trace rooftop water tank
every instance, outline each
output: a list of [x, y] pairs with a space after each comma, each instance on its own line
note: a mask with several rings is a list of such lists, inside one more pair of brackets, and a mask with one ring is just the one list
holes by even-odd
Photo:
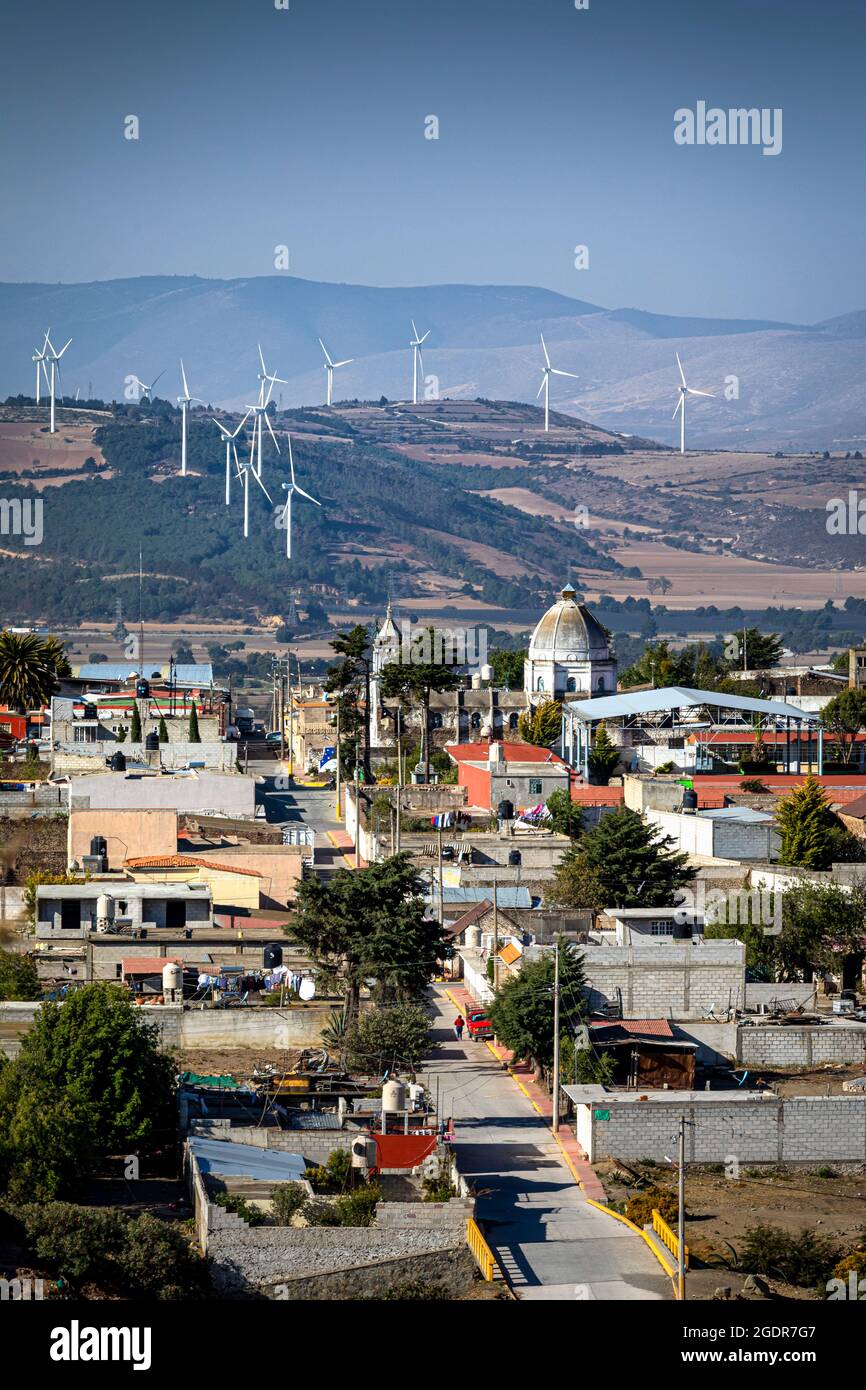
[[281, 943], [272, 943], [267, 945], [263, 949], [263, 964], [266, 969], [273, 969], [281, 965], [283, 960], [283, 949]]
[[109, 927], [110, 921], [111, 900], [108, 894], [98, 894], [96, 908], [96, 920], [95, 924], [97, 932], [107, 932]]
[[698, 797], [695, 789], [686, 788], [683, 793], [682, 804], [682, 813], [692, 815], [696, 814], [698, 806]]
[[137, 699], [148, 698], [150, 694], [150, 684], [147, 679], [141, 678], [136, 683], [135, 693]]
[[382, 1111], [387, 1114], [399, 1113], [406, 1110], [407, 1092], [405, 1083], [399, 1079], [391, 1079], [384, 1084], [382, 1092]]
[[157, 730], [152, 730], [145, 736], [145, 747], [146, 751], [158, 751], [159, 747], [159, 735]]
[[167, 995], [171, 993], [182, 991], [183, 976], [182, 967], [175, 962], [169, 960], [163, 968], [162, 973], [163, 993]]
[[119, 751], [112, 754], [109, 760], [109, 765], [112, 771], [118, 772], [125, 772], [127, 767], [127, 763], [125, 755]]

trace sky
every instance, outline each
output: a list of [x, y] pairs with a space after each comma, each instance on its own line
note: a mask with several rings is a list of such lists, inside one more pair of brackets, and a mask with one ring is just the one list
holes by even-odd
[[[537, 284], [606, 307], [638, 307], [662, 313], [814, 322], [863, 307], [866, 111], [861, 100], [866, 8], [860, 0], [594, 0], [580, 11], [573, 0], [286, 0], [149, 0], [141, 6], [106, 0], [6, 0], [0, 56], [0, 280], [73, 282], [160, 273], [232, 278], [274, 274], [276, 247], [288, 247], [288, 272], [307, 279], [394, 286], [452, 282]], [[703, 101], [709, 107], [782, 109], [782, 153], [766, 156], [759, 145], [677, 145], [674, 113]], [[139, 139], [123, 137], [129, 115], [139, 118]], [[588, 248], [588, 268], [574, 265], [577, 246]], [[439, 139], [424, 137], [435, 116]]]

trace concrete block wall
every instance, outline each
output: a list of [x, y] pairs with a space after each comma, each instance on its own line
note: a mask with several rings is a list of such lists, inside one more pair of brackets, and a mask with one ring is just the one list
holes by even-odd
[[[687, 1162], [724, 1163], [734, 1156], [742, 1163], [863, 1162], [866, 1158], [866, 1097], [856, 1095], [783, 1098], [767, 1093], [753, 1096], [713, 1093], [695, 1099], [695, 1092], [677, 1099], [654, 1099], [651, 1091], [646, 1101], [618, 1100], [616, 1094], [600, 1088], [581, 1088], [598, 1092], [598, 1098], [577, 1106], [576, 1135], [593, 1162], [607, 1155], [624, 1159], [652, 1159], [663, 1163], [669, 1155], [681, 1113], [687, 1120]], [[598, 1119], [599, 1112], [609, 1114], [609, 1120]]]
[[617, 999], [617, 988], [621, 989], [624, 1013], [628, 1018], [670, 1017], [683, 1020], [704, 1018], [708, 1009], [725, 1009], [729, 1004], [742, 1007], [745, 987], [745, 949], [741, 943], [733, 941], [705, 942], [699, 945], [688, 942], [658, 941], [648, 945], [627, 947], [586, 945], [581, 947], [591, 1007], [598, 1009]]
[[757, 1068], [809, 1068], [828, 1063], [866, 1063], [866, 1025], [841, 1024], [810, 1026], [742, 1026], [738, 1029], [737, 1044], [737, 1061], [746, 1067]]

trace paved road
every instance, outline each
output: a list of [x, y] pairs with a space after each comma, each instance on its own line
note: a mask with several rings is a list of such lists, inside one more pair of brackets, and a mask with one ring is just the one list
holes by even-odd
[[441, 1113], [453, 1114], [461, 1171], [472, 1177], [479, 1195], [478, 1212], [488, 1238], [521, 1299], [647, 1300], [670, 1297], [670, 1282], [643, 1241], [633, 1231], [587, 1204], [545, 1122], [483, 1042], [455, 1041], [451, 1024], [455, 1011], [441, 987], [435, 993], [437, 1015], [433, 1036], [438, 1045], [424, 1076], [435, 1098], [438, 1079]]

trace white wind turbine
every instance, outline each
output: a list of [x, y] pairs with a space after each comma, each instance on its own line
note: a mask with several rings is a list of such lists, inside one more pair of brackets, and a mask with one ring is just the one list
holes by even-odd
[[225, 461], [225, 504], [230, 505], [231, 456], [233, 451], [238, 475], [240, 471], [240, 465], [238, 461], [237, 450], [234, 441], [244, 426], [249, 416], [248, 410], [234, 431], [229, 431], [216, 417], [211, 417], [224, 437], [226, 450]]
[[291, 442], [291, 437], [287, 433], [289, 464], [290, 462], [290, 482], [281, 484], [287, 494], [285, 506], [280, 514], [281, 519], [279, 524], [285, 526], [286, 534], [286, 557], [291, 559], [292, 497], [296, 493], [320, 508], [322, 504], [305, 491], [296, 483]]
[[50, 365], [50, 372], [48, 376], [50, 396], [50, 433], [56, 432], [55, 423], [55, 406], [56, 382], [59, 375], [59, 362], [71, 343], [72, 339], [68, 340], [59, 353], [54, 348], [48, 335], [46, 333], [46, 342], [43, 350]]
[[239, 462], [236, 446], [232, 443], [238, 478], [242, 480], [243, 486], [244, 513], [243, 528], [244, 539], [249, 536], [249, 480], [251, 475], [264, 494], [269, 503], [273, 506], [273, 501], [255, 469], [254, 463], [255, 447], [255, 430], [254, 430], [249, 457], [243, 463]]
[[153, 391], [157, 383], [165, 373], [165, 368], [154, 380], [150, 385], [142, 381], [138, 376], [133, 374], [131, 379], [135, 382], [139, 389], [139, 399], [143, 398], [152, 402], [153, 398]]
[[685, 454], [685, 404], [687, 395], [713, 397], [714, 393], [703, 391], [688, 387], [678, 352], [675, 354], [681, 380], [681, 384], [678, 389], [679, 397], [672, 417], [674, 420], [679, 411], [681, 415], [680, 453]]
[[331, 358], [321, 338], [319, 338], [320, 345], [322, 349], [325, 359], [325, 368], [327, 375], [327, 405], [331, 407], [333, 394], [333, 375], [335, 370], [340, 367], [351, 363], [355, 359], [345, 359], [340, 361], [334, 362]]
[[419, 336], [414, 320], [411, 320], [413, 335], [410, 345], [413, 351], [413, 404], [417, 405], [418, 401], [417, 392], [419, 364], [423, 374], [423, 359], [420, 349], [422, 344], [429, 337], [430, 329], [423, 336]]
[[182, 358], [180, 364], [183, 388], [183, 395], [178, 396], [177, 400], [181, 407], [182, 416], [181, 429], [181, 476], [185, 476], [187, 471], [187, 443], [188, 421], [188, 409], [191, 403], [206, 404], [199, 398], [192, 397], [189, 391]]
[[46, 380], [46, 385], [48, 380], [48, 373], [45, 364], [46, 355], [50, 332], [50, 328], [45, 333], [42, 349], [34, 353], [31, 360], [35, 363], [36, 369], [35, 402], [37, 406], [40, 404], [40, 389], [41, 375], [44, 373]]
[[549, 413], [550, 375], [554, 375], [578, 379], [576, 374], [553, 368], [550, 359], [542, 333], [541, 342], [545, 359], [541, 384], [537, 393], [537, 399], [544, 391], [545, 432], [549, 432]]

